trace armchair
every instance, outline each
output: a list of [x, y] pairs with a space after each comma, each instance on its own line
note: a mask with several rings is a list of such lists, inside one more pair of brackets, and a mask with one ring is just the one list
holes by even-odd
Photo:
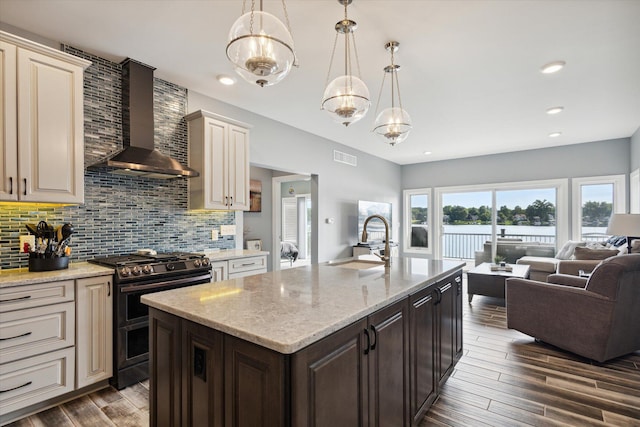
[[602, 362], [640, 349], [640, 254], [631, 254], [611, 257], [599, 263], [588, 279], [579, 277], [556, 274], [549, 276], [548, 280], [557, 283], [548, 283], [523, 279], [511, 278], [506, 280], [506, 294], [507, 324], [510, 329], [515, 329], [542, 341], [590, 359]]

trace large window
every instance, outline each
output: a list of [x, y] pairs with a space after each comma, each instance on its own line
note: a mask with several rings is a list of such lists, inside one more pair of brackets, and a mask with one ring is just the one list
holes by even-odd
[[598, 177], [576, 178], [572, 179], [573, 207], [573, 240], [598, 241], [604, 240], [609, 219], [612, 213], [625, 213], [625, 179], [624, 174]]
[[406, 190], [403, 192], [404, 206], [403, 210], [404, 214], [403, 242], [403, 249], [404, 253], [423, 254], [431, 253], [431, 240], [432, 232], [430, 228], [430, 213], [429, 209], [431, 194], [431, 189], [417, 189], [413, 190]]
[[546, 244], [555, 245], [568, 239], [568, 217], [567, 180], [546, 180], [537, 181], [438, 188], [435, 190], [434, 207], [435, 216], [433, 221], [436, 230], [442, 230], [441, 238], [435, 240], [434, 255], [439, 258], [473, 259], [476, 251], [483, 250], [485, 242], [495, 242], [499, 239], [518, 239], [524, 241], [534, 241]]

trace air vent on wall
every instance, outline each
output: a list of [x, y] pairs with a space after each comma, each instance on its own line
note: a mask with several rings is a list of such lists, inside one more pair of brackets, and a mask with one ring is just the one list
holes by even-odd
[[333, 158], [335, 162], [337, 162], [347, 164], [353, 166], [357, 166], [357, 157], [346, 153], [335, 150], [333, 152]]

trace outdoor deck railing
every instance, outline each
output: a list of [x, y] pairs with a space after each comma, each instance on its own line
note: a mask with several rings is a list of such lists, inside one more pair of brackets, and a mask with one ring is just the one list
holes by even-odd
[[[444, 258], [462, 259], [473, 260], [475, 257], [475, 252], [483, 250], [485, 242], [491, 240], [491, 234], [450, 233], [444, 233]], [[556, 244], [556, 235], [535, 235], [513, 234], [498, 237], [520, 239], [524, 242], [539, 242], [545, 244]], [[583, 234], [583, 240], [588, 241], [603, 241], [607, 236], [600, 233]]]

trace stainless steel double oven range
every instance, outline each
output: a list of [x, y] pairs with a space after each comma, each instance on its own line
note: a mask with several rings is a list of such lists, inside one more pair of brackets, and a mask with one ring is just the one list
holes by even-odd
[[211, 266], [208, 258], [202, 254], [173, 252], [148, 255], [133, 254], [129, 255], [97, 257], [88, 262], [114, 268], [114, 297], [113, 304], [114, 334], [113, 338], [114, 358], [114, 374], [110, 383], [119, 390], [149, 377], [149, 332], [148, 307], [140, 301], [142, 295], [149, 293], [210, 282], [212, 278]]

